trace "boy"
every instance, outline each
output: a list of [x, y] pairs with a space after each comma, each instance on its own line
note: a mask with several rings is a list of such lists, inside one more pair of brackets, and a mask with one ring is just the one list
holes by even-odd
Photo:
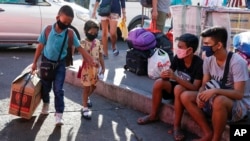
[[[35, 54], [32, 67], [32, 73], [37, 69], [37, 61], [42, 53], [42, 61], [46, 61], [54, 63], [57, 62], [58, 65], [54, 70], [55, 76], [54, 80], [46, 80], [41, 77], [42, 87], [42, 94], [43, 106], [41, 114], [49, 114], [49, 104], [50, 100], [49, 97], [49, 93], [51, 90], [53, 83], [53, 89], [55, 97], [55, 111], [56, 109], [55, 117], [57, 126], [63, 125], [63, 118], [62, 118], [64, 110], [64, 94], [63, 85], [65, 78], [66, 72], [66, 68], [65, 70], [66, 65], [65, 58], [67, 54], [68, 43], [68, 36], [64, 46], [58, 63], [57, 61], [63, 44], [64, 37], [67, 36], [66, 32], [72, 21], [74, 17], [73, 9], [69, 6], [66, 5], [61, 7], [56, 18], [57, 22], [52, 25], [51, 31], [46, 40], [45, 31], [46, 28], [44, 28], [38, 39], [38, 45]], [[75, 33], [73, 35], [73, 44], [82, 55], [85, 60], [92, 65], [95, 65], [91, 57], [84, 49], [80, 47], [80, 43]]]
[[[201, 33], [203, 44], [202, 48], [205, 52], [207, 56], [204, 60], [203, 69], [203, 75], [202, 86], [199, 90], [199, 92], [185, 91], [181, 96], [181, 100], [183, 104], [192, 117], [198, 124], [201, 128], [203, 135], [199, 140], [204, 141], [221, 141], [222, 134], [228, 121], [235, 122], [241, 120], [245, 118], [250, 107], [249, 90], [247, 87], [249, 87], [249, 79], [247, 65], [246, 61], [241, 57], [238, 54], [234, 53], [231, 58], [229, 64], [228, 74], [226, 77], [226, 88], [222, 88], [212, 87], [209, 89], [205, 88], [206, 84], [212, 79], [216, 81], [221, 81], [225, 70], [225, 64], [228, 56], [227, 45], [228, 34], [226, 29], [223, 27], [218, 27], [214, 26], [216, 27], [211, 27], [205, 30]], [[213, 130], [212, 131], [209, 124], [207, 121], [205, 114], [211, 116], [212, 126]]]
[[158, 120], [158, 114], [162, 98], [167, 99], [174, 99], [174, 107], [175, 111], [174, 124], [174, 129], [168, 132], [173, 132], [175, 140], [183, 140], [184, 135], [181, 131], [181, 119], [184, 109], [184, 108], [180, 100], [181, 93], [187, 90], [198, 90], [201, 85], [202, 79], [202, 69], [201, 67], [203, 63], [202, 59], [198, 56], [194, 54], [197, 49], [199, 41], [197, 37], [192, 34], [186, 33], [177, 38], [178, 42], [178, 47], [176, 47], [176, 54], [171, 65], [170, 69], [161, 72], [161, 78], [156, 80], [153, 87], [152, 102], [152, 109], [150, 114], [143, 117], [140, 117], [137, 121], [138, 124], [146, 124]]

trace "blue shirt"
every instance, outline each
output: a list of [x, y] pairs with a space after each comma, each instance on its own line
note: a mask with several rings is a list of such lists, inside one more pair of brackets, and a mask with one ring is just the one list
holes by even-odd
[[[43, 29], [39, 37], [38, 38], [38, 42], [43, 44], [44, 46], [43, 53], [46, 58], [53, 61], [57, 61], [59, 56], [60, 52], [63, 42], [65, 34], [67, 29], [63, 30], [61, 33], [57, 33], [55, 30], [55, 24], [53, 24], [50, 32], [48, 36], [47, 42], [46, 40], [45, 33], [45, 29], [46, 27]], [[64, 59], [65, 58], [67, 54], [68, 42], [68, 35], [65, 36], [67, 36], [66, 39], [61, 56], [60, 60]], [[73, 46], [77, 48], [80, 47], [80, 43], [74, 31], [73, 42]]]

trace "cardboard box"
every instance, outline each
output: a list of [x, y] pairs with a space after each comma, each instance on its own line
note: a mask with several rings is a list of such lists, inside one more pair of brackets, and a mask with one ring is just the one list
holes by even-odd
[[11, 114], [22, 117], [22, 118], [29, 119], [31, 118], [35, 110], [39, 104], [41, 100], [41, 83], [40, 78], [36, 75], [32, 75], [29, 73], [24, 72], [16, 78], [12, 83], [10, 95], [11, 95], [10, 100], [9, 110], [9, 114]]

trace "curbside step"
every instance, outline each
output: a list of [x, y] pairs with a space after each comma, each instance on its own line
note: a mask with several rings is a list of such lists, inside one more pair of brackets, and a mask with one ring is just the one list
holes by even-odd
[[[129, 87], [122, 85], [122, 84], [118, 86], [113, 84], [107, 80], [105, 81], [101, 81], [97, 83], [97, 88], [95, 91], [95, 93], [111, 100], [119, 103], [144, 113], [149, 113], [151, 109], [151, 100], [152, 102], [151, 95], [149, 93], [135, 88], [131, 88], [131, 85], [129, 89], [127, 88]], [[161, 120], [166, 123], [173, 125], [174, 118], [173, 120], [174, 110], [173, 101], [171, 101], [163, 100], [163, 105], [160, 111], [160, 120]], [[192, 120], [191, 116], [186, 112], [185, 111], [182, 120], [182, 125], [184, 129], [189, 131], [199, 136], [202, 136], [201, 130], [197, 123], [196, 122]], [[81, 79], [77, 79], [77, 70], [73, 67], [69, 67], [71, 68], [67, 68], [65, 82], [80, 87], [82, 87], [80, 80]], [[230, 133], [228, 124], [223, 134], [222, 141], [229, 141], [229, 136], [230, 138], [229, 131]]]

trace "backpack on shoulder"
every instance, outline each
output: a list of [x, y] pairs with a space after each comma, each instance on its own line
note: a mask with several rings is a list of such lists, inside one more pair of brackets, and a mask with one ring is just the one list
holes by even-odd
[[[73, 36], [74, 32], [73, 34], [74, 31], [72, 29], [68, 28], [68, 43], [67, 54], [65, 59], [66, 61], [66, 66], [74, 65], [73, 64], [73, 59], [72, 54], [74, 53], [75, 49], [73, 46], [72, 48], [73, 44]], [[53, 25], [48, 25], [45, 29], [45, 37], [47, 41], [50, 31], [51, 33], [52, 26]]]

